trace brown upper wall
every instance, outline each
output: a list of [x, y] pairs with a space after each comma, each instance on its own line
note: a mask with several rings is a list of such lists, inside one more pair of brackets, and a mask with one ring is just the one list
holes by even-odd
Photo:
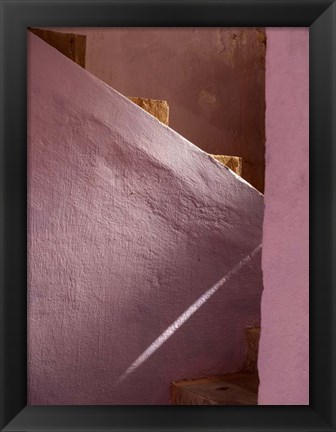
[[85, 68], [86, 44], [86, 36], [72, 33], [63, 33], [57, 32], [36, 28], [29, 28], [29, 30], [55, 48], [63, 54], [84, 68]]
[[264, 29], [256, 28], [59, 28], [58, 31], [87, 35], [86, 58], [86, 69], [126, 96], [137, 96], [146, 98], [167, 100], [170, 107], [170, 126], [196, 145], [211, 154], [223, 154], [243, 157], [243, 177], [263, 193], [264, 187], [265, 115], [265, 58], [266, 38]]

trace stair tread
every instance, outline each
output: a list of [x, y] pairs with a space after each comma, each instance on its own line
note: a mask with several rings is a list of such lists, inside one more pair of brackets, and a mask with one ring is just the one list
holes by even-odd
[[259, 380], [257, 375], [243, 372], [239, 372], [229, 374], [193, 379], [188, 379], [171, 383], [171, 396], [172, 404], [177, 405], [194, 405], [198, 404], [209, 405], [257, 405], [257, 399]]

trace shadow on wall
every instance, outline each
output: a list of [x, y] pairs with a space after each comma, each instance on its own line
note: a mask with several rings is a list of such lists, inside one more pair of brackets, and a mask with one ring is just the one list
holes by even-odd
[[[35, 323], [30, 325], [30, 341], [29, 404], [169, 404], [169, 384], [176, 380], [239, 371], [245, 358], [245, 325], [259, 323], [259, 309], [261, 292], [254, 295], [245, 295], [239, 286], [260, 285], [261, 281], [256, 274], [251, 281], [251, 271], [240, 270], [240, 274], [230, 275], [226, 283], [222, 279], [195, 301], [192, 289], [177, 302], [171, 298], [179, 295], [170, 288], [169, 296], [163, 292], [159, 295], [153, 290], [145, 295], [141, 294], [142, 299], [123, 299], [127, 307], [119, 305], [119, 310], [112, 306], [113, 297], [103, 305], [85, 306], [79, 303], [64, 306], [61, 312], [54, 310], [47, 319], [42, 320], [48, 327], [47, 333], [41, 331]], [[258, 269], [261, 258], [259, 254], [247, 264]], [[49, 343], [48, 348], [40, 346], [42, 341]], [[180, 307], [188, 302], [190, 306], [184, 310]], [[88, 318], [94, 311], [97, 316]], [[113, 317], [108, 313], [109, 309], [114, 313]], [[43, 308], [45, 314], [48, 306]], [[120, 330], [116, 326], [125, 327]], [[245, 260], [241, 265], [247, 265]]]
[[149, 346], [125, 371], [117, 380], [115, 384], [120, 384], [126, 379], [158, 350], [184, 323], [193, 315], [220, 289], [237, 273], [241, 271], [241, 269], [262, 249], [260, 244], [251, 254], [249, 254], [215, 284], [210, 288], [201, 296], [186, 310]]

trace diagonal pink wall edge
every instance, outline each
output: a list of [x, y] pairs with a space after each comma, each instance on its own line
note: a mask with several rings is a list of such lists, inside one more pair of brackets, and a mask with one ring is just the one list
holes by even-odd
[[260, 253], [263, 213], [263, 195], [205, 153], [32, 34], [28, 34], [28, 394], [29, 404], [169, 404], [169, 382], [183, 378], [234, 371], [241, 367], [245, 354], [244, 327], [259, 322], [262, 285]]

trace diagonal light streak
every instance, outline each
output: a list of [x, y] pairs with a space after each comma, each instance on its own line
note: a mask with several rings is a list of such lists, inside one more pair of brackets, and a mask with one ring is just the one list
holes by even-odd
[[151, 356], [161, 346], [195, 313], [213, 294], [233, 276], [246, 264], [254, 257], [261, 248], [261, 244], [259, 244], [252, 252], [248, 254], [234, 267], [214, 285], [209, 289], [172, 323], [138, 358], [133, 362], [117, 380], [115, 384], [119, 384], [123, 381]]

